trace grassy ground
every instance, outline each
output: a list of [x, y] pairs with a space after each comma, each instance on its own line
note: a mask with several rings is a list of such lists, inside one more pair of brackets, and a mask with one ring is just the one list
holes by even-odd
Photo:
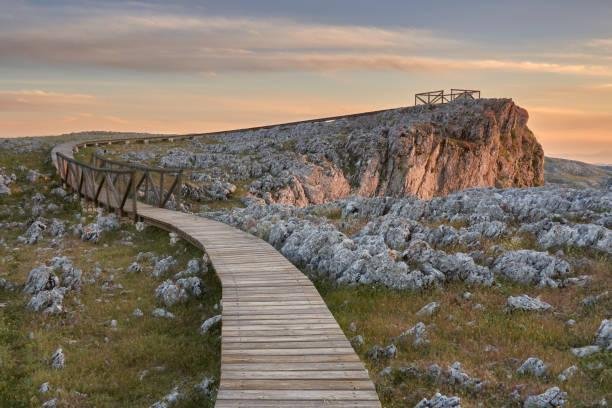
[[[64, 313], [54, 316], [46, 316], [26, 310], [27, 297], [18, 290], [14, 292], [0, 290], [0, 368], [0, 407], [21, 407], [38, 406], [50, 397], [58, 397], [62, 406], [75, 407], [148, 406], [177, 386], [188, 396], [177, 406], [213, 406], [212, 402], [196, 393], [192, 386], [207, 376], [219, 377], [220, 350], [219, 331], [207, 336], [200, 335], [197, 330], [203, 320], [219, 312], [212, 307], [220, 301], [220, 285], [214, 273], [210, 272], [202, 278], [208, 291], [203, 297], [169, 309], [177, 316], [174, 320], [155, 318], [150, 313], [158, 305], [153, 292], [164, 278], [154, 279], [148, 273], [128, 274], [126, 268], [140, 251], [152, 251], [160, 255], [172, 255], [179, 260], [179, 270], [185, 267], [187, 260], [203, 256], [200, 251], [183, 241], [170, 247], [167, 232], [151, 227], [139, 233], [127, 219], [120, 230], [106, 233], [101, 241], [96, 244], [85, 242], [67, 233], [59, 246], [52, 246], [49, 237], [34, 245], [17, 244], [16, 239], [24, 230], [8, 229], [1, 232], [7, 246], [0, 246], [0, 276], [19, 284], [24, 283], [30, 270], [57, 255], [67, 255], [77, 267], [83, 270], [84, 279], [92, 278], [94, 265], [99, 264], [103, 271], [94, 284], [84, 284], [80, 292], [70, 291], [64, 299]], [[47, 157], [47, 150], [15, 157], [1, 151], [0, 166], [17, 173], [19, 180], [12, 186], [13, 195], [1, 198], [0, 208], [12, 210], [0, 212], [0, 222], [28, 220], [31, 216], [27, 211], [22, 215], [13, 210], [18, 206], [25, 208], [35, 192], [44, 192], [48, 202], [62, 203], [63, 209], [48, 216], [74, 222], [74, 214], [81, 210], [79, 203], [68, 205], [48, 194], [49, 190], [58, 185]], [[17, 169], [20, 164], [48, 174], [51, 179], [33, 185], [23, 182], [24, 172]], [[66, 367], [62, 370], [51, 369], [49, 362], [51, 355], [58, 347], [62, 347], [66, 356]], [[54, 389], [48, 394], [40, 395], [37, 387], [48, 381]], [[123, 287], [106, 291], [101, 284], [111, 281]], [[142, 318], [132, 317], [135, 307], [145, 312]], [[118, 321], [116, 330], [109, 326], [112, 318]], [[124, 243], [129, 235], [131, 244]]]
[[[383, 288], [334, 286], [324, 282], [315, 283], [349, 339], [358, 334], [364, 335], [365, 345], [357, 350], [369, 369], [384, 407], [411, 407], [424, 397], [429, 398], [438, 390], [446, 395], [461, 395], [463, 407], [482, 406], [486, 407], [521, 406], [508, 397], [514, 388], [519, 389], [522, 398], [556, 385], [569, 394], [569, 407], [593, 406], [604, 397], [612, 401], [612, 353], [601, 353], [585, 359], [575, 358], [568, 349], [591, 344], [598, 325], [612, 310], [610, 297], [591, 307], [580, 305], [584, 297], [610, 290], [611, 259], [572, 248], [563, 248], [568, 257], [589, 257], [594, 262], [575, 273], [592, 275], [595, 281], [589, 286], [554, 289], [542, 289], [505, 282], [493, 288], [480, 288], [457, 284], [418, 293], [395, 291]], [[0, 276], [23, 284], [29, 270], [59, 253], [66, 255], [89, 277], [96, 262], [105, 270], [96, 284], [85, 285], [80, 293], [69, 293], [64, 303], [68, 311], [60, 316], [44, 317], [24, 310], [25, 297], [19, 292], [0, 292], [0, 303], [7, 303], [0, 310], [0, 406], [16, 407], [39, 406], [44, 399], [37, 391], [40, 384], [49, 381], [65, 406], [149, 406], [177, 385], [188, 391], [207, 374], [219, 378], [219, 332], [204, 338], [197, 333], [198, 326], [206, 318], [217, 313], [213, 308], [220, 298], [219, 283], [211, 272], [204, 278], [208, 293], [202, 298], [170, 309], [178, 317], [174, 320], [155, 319], [149, 314], [156, 304], [152, 291], [164, 279], [153, 279], [144, 273], [131, 275], [124, 272], [139, 251], [151, 251], [178, 257], [182, 266], [190, 258], [200, 256], [197, 250], [183, 242], [170, 248], [167, 233], [150, 227], [140, 234], [127, 222], [121, 230], [105, 236], [102, 242], [93, 245], [67, 236], [62, 248], [50, 248], [48, 241], [16, 250], [15, 238], [23, 231], [2, 231], [2, 236], [9, 244], [7, 249], [0, 246]], [[480, 395], [446, 384], [433, 383], [424, 376], [402, 375], [396, 369], [391, 376], [379, 376], [380, 371], [387, 366], [398, 368], [413, 365], [423, 371], [434, 362], [444, 369], [457, 360], [469, 375], [490, 382]], [[388, 345], [401, 333], [420, 321], [428, 325], [430, 344], [418, 348], [408, 344], [400, 344], [397, 358], [385, 361], [370, 361], [366, 351], [375, 344]], [[507, 313], [504, 308], [507, 297], [524, 293], [540, 297], [556, 308], [550, 313]], [[20, 163], [53, 175], [45, 152], [15, 156], [1, 153], [0, 166], [15, 170]], [[516, 369], [525, 359], [533, 356], [540, 358], [549, 366], [549, 375], [540, 379], [516, 375]], [[36, 191], [48, 191], [57, 180], [48, 184], [31, 186], [20, 183], [11, 197], [2, 198], [1, 205], [20, 205]], [[62, 346], [66, 355], [66, 369], [51, 370], [48, 360], [55, 349]], [[364, 222], [342, 223], [337, 211], [324, 215], [349, 234], [359, 231]], [[530, 247], [529, 236], [489, 244], [499, 244], [508, 249]], [[431, 317], [416, 317], [416, 311], [433, 300], [440, 303], [440, 310]], [[575, 363], [581, 371], [566, 383], [559, 382], [556, 375]], [[178, 406], [212, 406], [211, 402], [192, 393]], [[29, 219], [29, 214], [2, 213], [0, 222]], [[114, 291], [104, 291], [99, 283], [110, 278], [124, 287]], [[64, 210], [55, 217], [69, 219], [81, 208], [64, 204]], [[140, 319], [132, 318], [132, 312], [138, 306], [146, 315]], [[131, 234], [133, 245], [122, 245], [117, 242]], [[110, 329], [110, 319], [118, 320], [117, 330]], [[569, 319], [577, 320], [572, 328], [564, 323]], [[467, 290], [473, 294], [469, 300], [462, 296]], [[357, 326], [355, 333], [348, 328], [353, 321]], [[599, 363], [601, 368], [588, 368]]]
[[[365, 339], [365, 345], [358, 350], [361, 357], [367, 363], [384, 407], [411, 407], [424, 397], [429, 398], [438, 390], [447, 395], [459, 395], [462, 399], [462, 406], [521, 406], [508, 397], [515, 387], [520, 388], [522, 396], [539, 393], [552, 386], [558, 386], [569, 394], [570, 407], [592, 406], [603, 397], [612, 398], [612, 353], [601, 353], [585, 359], [578, 359], [570, 353], [569, 348], [592, 344], [595, 333], [601, 321], [611, 310], [612, 303], [609, 299], [589, 308], [579, 304], [586, 295], [601, 293], [609, 284], [610, 261], [602, 261], [593, 285], [589, 288], [537, 289], [505, 282], [497, 288], [477, 288], [459, 284], [417, 293], [397, 291], [381, 288], [353, 287], [336, 287], [320, 282], [318, 287], [330, 309], [349, 338], [361, 333]], [[432, 383], [427, 379], [401, 375], [396, 371], [390, 377], [380, 377], [379, 373], [386, 365], [396, 368], [414, 365], [424, 370], [433, 362], [445, 369], [456, 361], [461, 362], [464, 372], [491, 383], [482, 393], [475, 395], [456, 387]], [[430, 345], [418, 348], [410, 344], [400, 345], [397, 359], [378, 362], [369, 360], [366, 355], [368, 349], [375, 344], [386, 346], [398, 335], [421, 320], [428, 326]], [[541, 298], [556, 307], [552, 313], [508, 313], [504, 310], [507, 297], [524, 293]], [[517, 375], [516, 370], [525, 359], [533, 356], [541, 359], [550, 366], [547, 378], [537, 379]], [[434, 300], [440, 303], [440, 310], [431, 317], [419, 317], [415, 315], [420, 308]], [[566, 383], [560, 383], [556, 376], [564, 369], [574, 364], [580, 366], [580, 372]], [[601, 362], [604, 366], [599, 369], [588, 369], [587, 365]], [[577, 323], [572, 328], [564, 323], [573, 318]], [[350, 322], [356, 322], [357, 332], [350, 332]], [[467, 291], [473, 294], [469, 301], [461, 296]], [[476, 303], [482, 305], [483, 309], [475, 307]]]

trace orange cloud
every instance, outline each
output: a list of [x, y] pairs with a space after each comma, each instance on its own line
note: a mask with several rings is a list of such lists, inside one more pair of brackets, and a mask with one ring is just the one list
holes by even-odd
[[56, 110], [68, 105], [75, 105], [80, 106], [93, 103], [95, 98], [91, 95], [49, 92], [41, 90], [23, 90], [19, 91], [0, 91], [0, 110], [7, 112], [10, 111], [28, 111], [51, 110]]

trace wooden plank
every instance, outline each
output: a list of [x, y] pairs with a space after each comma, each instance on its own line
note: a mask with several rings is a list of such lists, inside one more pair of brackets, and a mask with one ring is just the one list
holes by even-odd
[[277, 370], [257, 371], [247, 368], [241, 371], [233, 370], [227, 370], [222, 373], [222, 379], [231, 379], [235, 380], [240, 379], [265, 379], [269, 380], [274, 379], [315, 379], [319, 380], [323, 379], [330, 380], [365, 380], [369, 379], [368, 373], [364, 369], [358, 370]]
[[221, 390], [240, 390], [244, 389], [255, 390], [370, 390], [374, 391], [374, 386], [368, 378], [364, 380], [345, 380], [293, 379], [280, 378], [270, 379], [228, 379], [226, 376], [221, 378]]
[[326, 400], [260, 400], [248, 399], [236, 400], [225, 399], [216, 401], [215, 408], [319, 408], [323, 407], [328, 408], [380, 408], [380, 402], [371, 400], [367, 401], [351, 400], [332, 401]]
[[236, 390], [225, 390], [221, 389], [216, 400], [231, 399], [249, 399], [270, 400], [285, 399], [308, 400], [349, 400], [353, 399], [360, 400], [377, 400], [376, 394], [368, 391], [349, 391], [327, 390]]

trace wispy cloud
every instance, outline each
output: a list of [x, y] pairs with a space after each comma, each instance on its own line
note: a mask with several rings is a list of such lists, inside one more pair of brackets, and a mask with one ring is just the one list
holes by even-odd
[[116, 14], [108, 12], [70, 16], [61, 22], [61, 29], [43, 24], [12, 25], [0, 31], [0, 59], [4, 61], [33, 61], [47, 64], [78, 65], [156, 72], [168, 72], [287, 71], [386, 70], [407, 71], [491, 70], [597, 76], [612, 76], [612, 69], [608, 66], [546, 62], [525, 60], [439, 57], [439, 55], [457, 55], [457, 50], [471, 48], [470, 44], [428, 30], [396, 27], [386, 28], [351, 25], [311, 24], [285, 19], [222, 17], [195, 17], [151, 12], [147, 16]]
[[60, 109], [70, 105], [80, 106], [86, 104], [90, 104], [94, 102], [95, 97], [91, 95], [72, 93], [74, 94], [50, 92], [42, 90], [21, 90], [19, 91], [0, 91], [0, 111], [8, 112], [13, 111], [36, 111], [48, 109]]

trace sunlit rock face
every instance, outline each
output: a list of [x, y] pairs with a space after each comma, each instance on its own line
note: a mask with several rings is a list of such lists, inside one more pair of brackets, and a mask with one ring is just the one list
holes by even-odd
[[[244, 185], [249, 194], [266, 202], [299, 206], [322, 203], [352, 195], [398, 197], [412, 195], [421, 198], [429, 198], [472, 187], [529, 187], [543, 184], [543, 150], [527, 126], [528, 113], [509, 99], [460, 100], [437, 106], [422, 106], [390, 110], [376, 114], [324, 122], [279, 126], [258, 130], [195, 138], [169, 150], [150, 145], [146, 155], [162, 166], [190, 168], [198, 173], [192, 176], [196, 182], [204, 180], [209, 184], [229, 182]], [[139, 161], [132, 153], [126, 153], [124, 159]]]

